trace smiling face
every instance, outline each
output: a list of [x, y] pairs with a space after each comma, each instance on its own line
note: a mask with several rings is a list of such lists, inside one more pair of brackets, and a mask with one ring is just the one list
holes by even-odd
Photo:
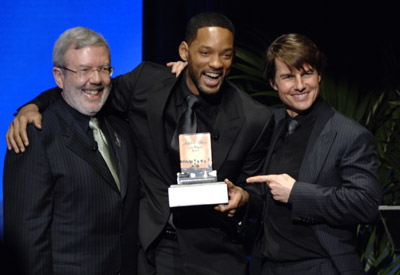
[[[53, 72], [57, 85], [63, 90], [62, 95], [65, 101], [73, 108], [77, 110], [81, 113], [89, 116], [93, 116], [100, 111], [107, 99], [111, 88], [111, 81], [110, 76], [104, 76], [99, 70], [95, 70], [89, 77], [84, 78], [75, 73], [58, 67], [54, 67]], [[67, 50], [64, 57], [65, 63], [65, 67], [74, 71], [87, 70], [92, 70], [97, 68], [110, 66], [110, 55], [108, 49], [104, 46], [89, 46], [79, 49], [75, 49], [71, 47]]]
[[309, 64], [304, 64], [302, 69], [290, 68], [277, 57], [275, 60], [275, 76], [274, 81], [271, 85], [278, 93], [281, 100], [286, 106], [289, 117], [294, 117], [310, 108], [315, 101], [319, 93], [321, 77], [316, 70], [312, 68]]
[[189, 44], [186, 42], [182, 42], [179, 48], [180, 55], [182, 59], [188, 62], [188, 68], [186, 73], [187, 84], [192, 93], [196, 95], [200, 93], [209, 94], [214, 94], [218, 92], [223, 82], [228, 74], [231, 67], [234, 54], [234, 38], [232, 32], [227, 29], [219, 27], [206, 27], [198, 29], [196, 38]]

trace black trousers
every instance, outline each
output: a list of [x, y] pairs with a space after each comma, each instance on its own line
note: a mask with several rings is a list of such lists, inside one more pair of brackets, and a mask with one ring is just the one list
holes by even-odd
[[145, 255], [144, 251], [140, 246], [139, 253], [139, 264], [138, 275], [153, 275], [155, 274], [160, 275], [221, 275], [207, 268], [209, 267], [191, 263], [185, 261], [175, 234], [168, 233], [168, 230], [167, 230], [162, 233], [160, 237]]
[[140, 246], [139, 253], [139, 263], [138, 274], [143, 275], [151, 275], [155, 274], [166, 275], [184, 274], [183, 261], [180, 248], [177, 240], [163, 233], [153, 246], [149, 250], [146, 256], [144, 251]]
[[335, 267], [330, 259], [326, 258], [319, 259], [315, 259], [296, 262], [280, 263], [264, 261], [261, 268], [261, 274], [264, 275], [310, 275], [337, 275], [339, 274]]

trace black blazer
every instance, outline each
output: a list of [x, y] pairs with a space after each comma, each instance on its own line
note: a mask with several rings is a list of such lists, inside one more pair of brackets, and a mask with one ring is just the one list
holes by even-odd
[[[172, 167], [168, 152], [168, 145], [166, 140], [163, 113], [170, 94], [174, 92], [177, 79], [171, 72], [169, 68], [152, 63], [144, 62], [131, 72], [113, 80], [113, 91], [111, 101], [114, 108], [128, 116], [133, 131], [138, 153], [138, 164], [143, 193], [140, 203], [139, 237], [141, 244], [146, 251], [162, 231], [167, 222], [170, 215], [167, 190], [170, 185], [176, 183], [176, 172]], [[248, 95], [238, 89], [228, 82], [227, 87], [216, 120], [212, 135], [219, 137], [212, 140], [212, 146], [213, 168], [217, 170], [219, 181], [228, 178], [235, 183], [244, 182], [247, 177], [257, 174], [260, 170], [272, 130], [272, 112], [266, 107], [256, 102]], [[174, 221], [177, 228], [178, 240], [184, 256], [184, 265], [188, 273], [201, 270], [206, 274], [244, 274], [246, 269], [246, 254], [242, 245], [235, 240], [232, 234], [234, 230], [230, 221], [226, 216], [214, 211], [212, 207], [189, 207], [178, 209], [174, 213]]]
[[110, 135], [110, 143], [116, 153], [121, 187], [120, 192], [100, 152], [92, 150], [92, 141], [72, 117], [61, 99], [43, 114], [43, 130], [39, 131], [32, 124], [27, 128], [31, 144], [23, 154], [16, 154], [12, 151], [8, 151], [5, 159], [4, 180], [4, 236], [6, 241], [17, 248], [22, 262], [26, 263], [30, 274], [115, 274], [119, 271], [123, 274], [137, 274], [137, 230], [139, 187], [136, 163], [136, 155], [129, 129], [124, 121], [109, 116], [105, 118], [105, 123]]
[[[381, 197], [381, 192], [378, 177], [378, 168], [379, 162], [374, 138], [372, 134], [356, 122], [339, 113], [323, 101], [323, 106], [316, 121], [309, 139], [301, 166], [298, 178], [293, 188], [289, 199], [292, 204], [292, 219], [312, 226], [319, 241], [340, 273], [353, 274], [360, 274], [362, 268], [359, 254], [357, 250], [357, 224], [374, 223], [378, 214], [378, 207]], [[283, 123], [279, 123], [285, 114], [285, 109], [278, 109], [274, 111], [276, 125], [264, 168], [264, 172], [270, 160], [274, 146], [282, 129]], [[261, 233], [256, 245], [259, 251], [265, 250], [263, 240], [265, 236]], [[268, 219], [268, 213], [264, 210], [264, 219]]]

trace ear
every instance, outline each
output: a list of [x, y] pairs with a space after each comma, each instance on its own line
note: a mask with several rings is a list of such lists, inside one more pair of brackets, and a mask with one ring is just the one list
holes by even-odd
[[55, 81], [57, 85], [60, 89], [63, 89], [64, 85], [64, 75], [61, 68], [57, 67], [53, 67], [53, 74]]
[[186, 43], [188, 42], [182, 41], [179, 47], [179, 54], [181, 58], [183, 61], [187, 61], [188, 57], [189, 45]]
[[318, 74], [318, 83], [321, 83], [321, 78], [322, 80], [321, 75], [321, 74]]
[[276, 83], [271, 80], [270, 81], [270, 86], [276, 91], [278, 91], [278, 88], [276, 84], [274, 84]]

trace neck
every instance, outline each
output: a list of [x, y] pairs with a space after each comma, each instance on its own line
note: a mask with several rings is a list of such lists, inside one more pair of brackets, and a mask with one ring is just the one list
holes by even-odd
[[189, 73], [189, 71], [187, 68], [185, 76], [186, 80], [186, 83], [189, 89], [192, 93], [192, 94], [197, 95], [199, 95], [199, 92], [194, 82]]

